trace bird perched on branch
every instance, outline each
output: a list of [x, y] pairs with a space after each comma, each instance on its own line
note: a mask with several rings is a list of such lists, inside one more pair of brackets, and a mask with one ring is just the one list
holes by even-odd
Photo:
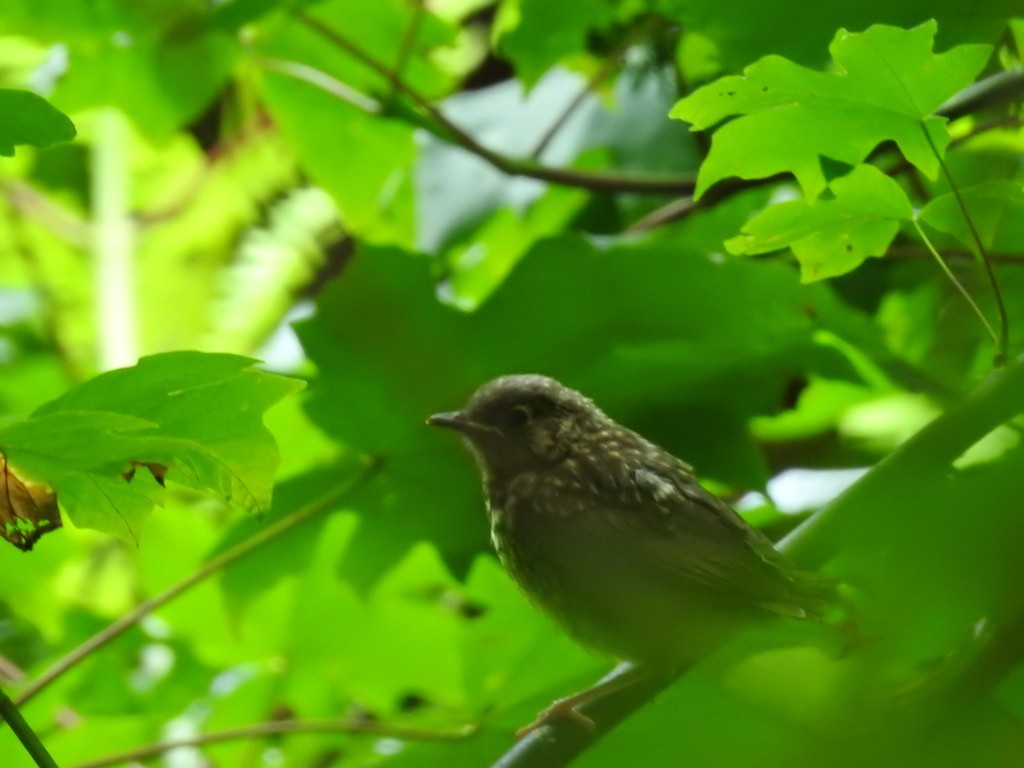
[[[742, 627], [773, 615], [818, 619], [829, 604], [834, 590], [830, 579], [798, 570], [762, 535], [726, 504], [699, 484], [690, 466], [604, 414], [590, 399], [552, 379], [538, 375], [512, 375], [494, 379], [479, 388], [462, 410], [430, 416], [428, 424], [454, 429], [464, 437], [482, 471], [493, 544], [503, 565], [529, 598], [581, 643], [634, 663], [637, 673], [674, 670], [708, 655]], [[557, 701], [519, 734], [566, 716], [589, 722], [576, 708], [630, 682], [626, 676]]]

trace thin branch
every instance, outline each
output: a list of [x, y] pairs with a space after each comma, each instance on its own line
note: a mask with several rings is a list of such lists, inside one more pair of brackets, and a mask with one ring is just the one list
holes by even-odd
[[202, 734], [193, 737], [152, 743], [122, 752], [76, 764], [70, 768], [102, 768], [128, 762], [140, 762], [180, 748], [201, 747], [231, 741], [257, 739], [273, 735], [315, 733], [341, 733], [370, 735], [400, 739], [404, 741], [450, 741], [468, 738], [476, 732], [476, 726], [468, 726], [450, 731], [434, 731], [344, 720], [307, 720], [303, 721], [274, 721]]
[[92, 237], [90, 243], [96, 347], [95, 354], [98, 367], [102, 371], [133, 365], [138, 359], [140, 351], [139, 332], [137, 261], [137, 227], [131, 215], [131, 197], [133, 177], [129, 164], [127, 116], [112, 108], [102, 108], [96, 115], [95, 135], [90, 146], [91, 173], [90, 178]]
[[600, 173], [547, 167], [532, 161], [513, 158], [485, 147], [473, 137], [451, 121], [423, 96], [382, 64], [346, 38], [307, 14], [300, 12], [295, 15], [296, 19], [329, 40], [383, 78], [397, 91], [409, 98], [433, 123], [433, 133], [479, 157], [503, 173], [597, 191], [657, 194], [685, 194], [693, 191], [696, 179], [692, 176], [674, 177], [659, 177], [634, 173]]
[[1024, 397], [1024, 357], [1018, 357], [1004, 367], [993, 370], [980, 385], [884, 458], [857, 482], [827, 506], [813, 515], [780, 542], [779, 547], [804, 567], [812, 568], [820, 566], [829, 556], [827, 532], [845, 517], [869, 514], [877, 505], [870, 503], [870, 495], [883, 493], [885, 489], [905, 487], [906, 478], [920, 473], [922, 467], [946, 468], [968, 448], [994, 429], [1019, 414]]
[[393, 68], [390, 72], [391, 76], [390, 80], [393, 91], [397, 89], [397, 83], [401, 81], [414, 46], [423, 17], [425, 0], [412, 0], [413, 10], [411, 18], [405, 28], [397, 57]]
[[25, 672], [13, 661], [4, 655], [0, 655], [0, 682], [18, 684], [25, 678]]
[[[595, 730], [585, 729], [577, 722], [568, 718], [546, 725], [522, 738], [494, 764], [491, 768], [559, 768], [569, 763], [637, 709], [648, 702], [679, 675], [668, 677], [649, 677], [579, 707], [579, 711], [594, 722]], [[633, 665], [625, 663], [618, 666], [598, 683], [631, 673]]]
[[219, 555], [181, 581], [142, 603], [134, 609], [88, 639], [56, 662], [28, 686], [16, 700], [18, 705], [24, 705], [55, 681], [99, 649], [111, 642], [152, 612], [233, 563], [247, 556], [291, 529], [320, 513], [336, 506], [338, 502], [366, 482], [379, 468], [381, 460], [371, 459], [361, 472], [344, 484], [335, 488]]
[[36, 734], [24, 719], [15, 703], [8, 697], [4, 691], [0, 689], [0, 719], [8, 723], [12, 730], [33, 760], [39, 768], [58, 768], [56, 763], [50, 755]]
[[40, 222], [46, 229], [76, 248], [84, 248], [89, 244], [90, 230], [89, 223], [79, 215], [53, 200], [22, 180], [10, 179], [1, 179], [0, 184], [0, 191], [13, 211]]
[[1008, 352], [1009, 332], [1009, 321], [1002, 294], [994, 273], [993, 267], [975, 224], [967, 208], [959, 188], [941, 154], [938, 150], [927, 130], [922, 125], [922, 130], [956, 199], [959, 208], [971, 234], [972, 239], [977, 250], [977, 254], [985, 269], [996, 303], [1000, 326], [997, 344], [996, 364], [1000, 365], [1006, 362]]
[[916, 217], [912, 220], [914, 226], [925, 245], [941, 269], [957, 290], [964, 298], [978, 317], [994, 341], [998, 344], [1000, 341], [996, 333], [980, 308], [965, 287], [957, 278], [930, 241]]
[[261, 57], [256, 60], [258, 64], [267, 70], [277, 72], [308, 83], [317, 87], [329, 94], [369, 114], [379, 114], [383, 111], [380, 103], [343, 82], [320, 70], [300, 62]]
[[528, 156], [535, 160], [539, 160], [552, 140], [589, 95], [617, 68], [628, 51], [640, 38], [648, 34], [655, 25], [653, 17], [649, 18], [632, 30], [604, 60], [598, 68], [548, 128]]
[[685, 218], [703, 205], [692, 197], [688, 196], [673, 201], [652, 211], [622, 230], [624, 234], [635, 234], [650, 231], [666, 224]]
[[227, 163], [255, 145], [260, 140], [272, 138], [274, 134], [273, 122], [265, 112], [260, 112], [237, 134], [222, 138], [205, 152], [206, 159], [202, 166], [175, 196], [173, 200], [161, 203], [156, 207], [137, 211], [134, 215], [137, 225], [143, 230], [172, 219], [184, 212], [201, 194], [208, 180], [212, 178], [217, 166]]
[[769, 177], [758, 179], [748, 179], [730, 178], [714, 185], [697, 201], [691, 196], [677, 199], [649, 213], [626, 228], [623, 232], [632, 234], [646, 232], [669, 223], [683, 219], [699, 210], [709, 208], [743, 192], [779, 182], [787, 177], [783, 174], [777, 174]]
[[563, 110], [551, 124], [531, 151], [529, 157], [538, 162], [553, 139], [571, 117], [593, 91], [617, 65], [617, 61], [610, 60], [605, 62], [579, 90], [575, 96], [567, 103]]
[[990, 76], [968, 86], [949, 99], [936, 110], [936, 114], [951, 119], [956, 119], [978, 111], [982, 108], [1024, 100], [1024, 69], [1017, 68]]

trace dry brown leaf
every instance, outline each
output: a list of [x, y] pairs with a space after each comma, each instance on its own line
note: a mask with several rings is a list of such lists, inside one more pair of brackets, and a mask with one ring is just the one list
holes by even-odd
[[165, 486], [165, 477], [168, 470], [167, 466], [159, 463], [142, 461], [132, 461], [131, 466], [128, 470], [122, 473], [122, 477], [128, 482], [132, 481], [139, 466], [149, 470], [155, 481], [161, 486]]
[[0, 453], [0, 536], [24, 551], [29, 551], [42, 535], [62, 526], [55, 493], [49, 488], [22, 476], [8, 463], [6, 456]]

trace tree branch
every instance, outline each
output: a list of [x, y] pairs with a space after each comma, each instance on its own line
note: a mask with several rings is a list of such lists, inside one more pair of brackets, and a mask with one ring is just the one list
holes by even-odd
[[0, 689], [0, 719], [7, 722], [25, 749], [39, 768], [58, 768], [56, 764], [36, 734], [24, 719], [17, 707], [4, 691]]
[[336, 733], [363, 734], [400, 739], [406, 741], [445, 741], [466, 739], [476, 731], [475, 725], [451, 731], [429, 731], [420, 729], [389, 726], [371, 722], [355, 722], [348, 720], [298, 720], [292, 721], [274, 721], [202, 734], [193, 737], [152, 743], [143, 746], [76, 764], [70, 768], [104, 768], [122, 763], [143, 761], [179, 748], [198, 747], [231, 741], [257, 739], [273, 735], [315, 733]]
[[529, 155], [534, 160], [539, 160], [550, 143], [572, 115], [582, 104], [587, 96], [615, 71], [628, 51], [641, 38], [647, 35], [656, 26], [655, 17], [651, 16], [629, 33], [604, 60], [579, 91], [566, 105], [562, 111], [550, 125]]
[[936, 110], [936, 114], [951, 119], [956, 119], [976, 112], [987, 107], [1019, 101], [1024, 97], [1024, 70], [1016, 69], [995, 74], [966, 87], [943, 104]]
[[473, 137], [451, 121], [437, 108], [393, 72], [346, 38], [306, 13], [300, 12], [295, 14], [296, 19], [330, 41], [386, 80], [394, 90], [408, 97], [433, 125], [437, 135], [479, 157], [497, 169], [509, 175], [526, 177], [563, 185], [616, 193], [681, 194], [691, 193], [695, 185], [695, 178], [691, 176], [677, 177], [657, 177], [633, 173], [601, 173], [546, 167], [533, 161], [513, 158], [485, 147]]
[[[491, 768], [557, 768], [564, 766], [640, 707], [649, 701], [677, 677], [678, 673], [670, 677], [649, 677], [579, 707], [579, 711], [594, 722], [596, 729], [592, 732], [571, 719], [560, 720], [533, 731], [521, 739], [494, 764]], [[622, 663], [598, 682], [603, 682], [629, 673], [635, 667], [628, 663]]]
[[827, 535], [839, 521], [848, 516], [858, 514], [872, 506], [863, 502], [884, 489], [901, 487], [901, 478], [919, 473], [924, 468], [946, 468], [968, 448], [994, 429], [1020, 413], [1024, 397], [1024, 356], [1015, 359], [1003, 368], [995, 370], [969, 394], [951, 406], [938, 418], [928, 424], [876, 465], [861, 479], [835, 500], [811, 517], [780, 542], [779, 547], [805, 567], [819, 567], [830, 555]]

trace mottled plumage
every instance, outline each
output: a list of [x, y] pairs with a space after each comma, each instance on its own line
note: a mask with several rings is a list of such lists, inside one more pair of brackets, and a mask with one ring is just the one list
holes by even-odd
[[541, 375], [500, 377], [482, 386], [461, 411], [431, 416], [430, 423], [460, 430], [475, 454], [483, 474], [494, 546], [504, 566], [530, 598], [584, 644], [642, 664], [675, 665], [703, 656], [745, 623], [774, 614], [802, 617], [818, 616], [832, 592], [826, 579], [798, 571], [771, 543], [722, 501], [699, 485], [691, 467], [636, 433], [615, 423], [583, 395]]

